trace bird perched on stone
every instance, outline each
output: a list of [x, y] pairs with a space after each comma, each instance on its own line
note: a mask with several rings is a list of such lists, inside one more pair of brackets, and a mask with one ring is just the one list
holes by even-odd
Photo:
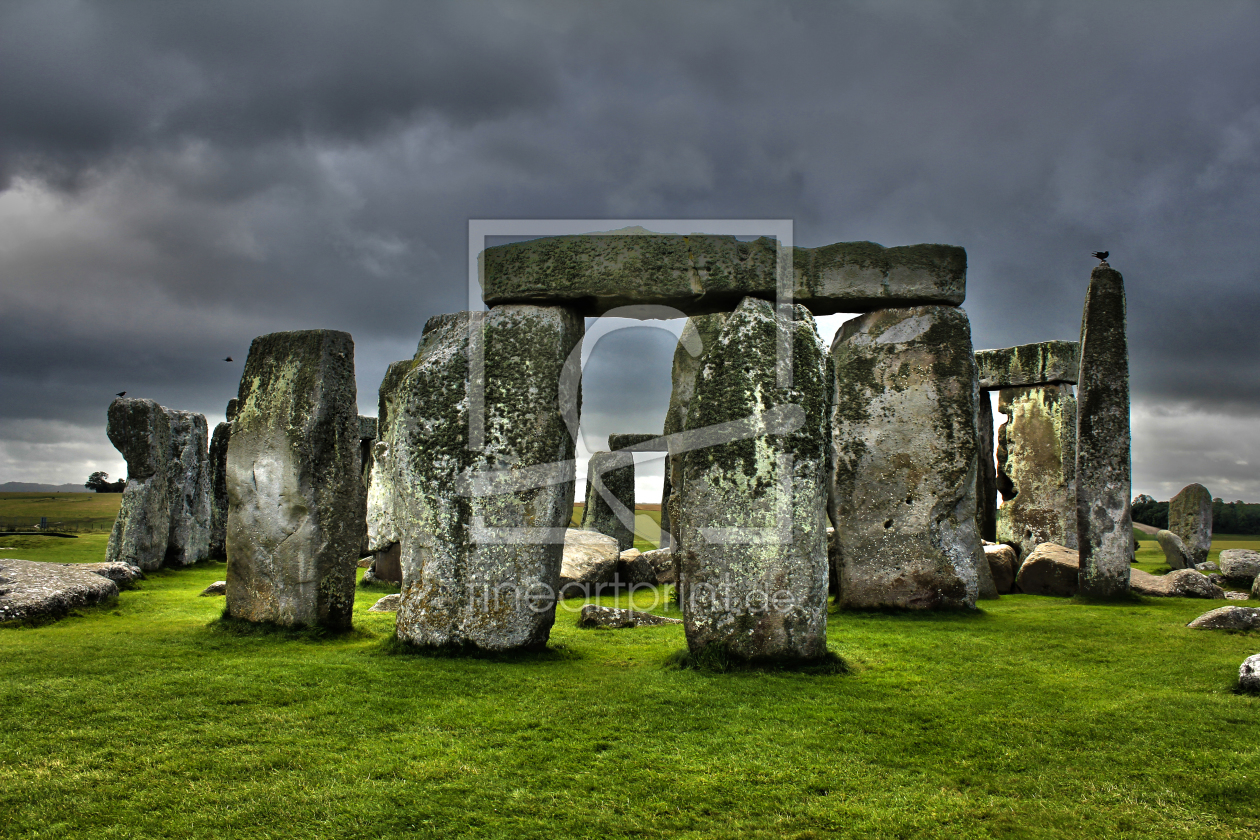
[[1109, 251], [1096, 251], [1092, 252], [1092, 256], [1098, 259], [1102, 262], [1106, 262], [1109, 255]]
[[232, 362], [233, 360], [233, 358], [229, 356], [224, 359], [225, 362]]
[[126, 392], [124, 391], [123, 392], [119, 392], [115, 395], [118, 397], [122, 397], [125, 396]]

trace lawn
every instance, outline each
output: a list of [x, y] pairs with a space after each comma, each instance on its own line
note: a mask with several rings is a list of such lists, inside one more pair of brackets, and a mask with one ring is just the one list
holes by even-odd
[[79, 532], [109, 531], [117, 515], [122, 497], [121, 493], [0, 493], [0, 537], [5, 529], [27, 530], [39, 524], [41, 517], [48, 517], [50, 530]]
[[[307, 634], [240, 635], [216, 624], [224, 600], [196, 596], [225, 566], [204, 564], [153, 574], [114, 607], [89, 610], [47, 627], [0, 629], [0, 838], [795, 837], [1084, 837], [1253, 838], [1260, 835], [1260, 699], [1232, 693], [1240, 661], [1260, 649], [1260, 636], [1188, 630], [1184, 623], [1220, 603], [1168, 598], [1105, 606], [1023, 595], [1005, 597], [972, 614], [840, 613], [829, 617], [829, 643], [853, 668], [844, 675], [674, 670], [664, 664], [685, 642], [679, 626], [612, 631], [576, 628], [577, 601], [565, 602], [546, 654], [510, 659], [466, 659], [401, 655], [389, 644], [394, 616], [365, 611], [387, 589], [359, 590], [353, 634], [320, 638]], [[42, 546], [3, 553], [35, 559], [100, 559], [104, 534], [74, 539], [30, 538]]]

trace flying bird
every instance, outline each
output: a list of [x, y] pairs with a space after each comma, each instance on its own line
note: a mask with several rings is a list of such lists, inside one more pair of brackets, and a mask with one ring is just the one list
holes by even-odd
[[1104, 262], [1106, 261], [1109, 255], [1109, 251], [1096, 251], [1092, 252], [1092, 256]]
[[126, 393], [124, 390], [123, 392], [119, 392], [115, 395], [118, 397], [124, 397]]
[[224, 359], [225, 362], [232, 362], [233, 360], [233, 358], [229, 356]]

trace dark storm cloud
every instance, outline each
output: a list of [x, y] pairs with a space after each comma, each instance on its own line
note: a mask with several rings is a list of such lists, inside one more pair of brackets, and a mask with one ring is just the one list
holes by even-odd
[[[1128, 283], [1135, 400], [1159, 406], [1163, 416], [1260, 417], [1260, 370], [1246, 350], [1260, 308], [1254, 222], [1260, 215], [1260, 9], [1249, 3], [411, 3], [82, 3], [45, 1], [0, 7], [0, 305], [4, 313], [1, 417], [55, 419], [96, 428], [104, 408], [95, 395], [124, 389], [201, 411], [220, 412], [238, 374], [205, 361], [243, 354], [254, 334], [321, 325], [355, 334], [361, 404], [369, 412], [385, 364], [411, 355], [427, 316], [464, 307], [468, 218], [793, 218], [798, 245], [866, 238], [888, 244], [943, 240], [969, 249], [969, 311], [978, 347], [1076, 336], [1093, 249], [1107, 249]], [[663, 412], [659, 394], [639, 413], [614, 402], [626, 367], [588, 381], [589, 424], [647, 425]], [[650, 340], [634, 353], [659, 355]]]

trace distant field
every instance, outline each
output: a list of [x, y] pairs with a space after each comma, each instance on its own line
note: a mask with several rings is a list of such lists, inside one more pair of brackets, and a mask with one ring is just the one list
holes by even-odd
[[28, 530], [39, 523], [41, 517], [48, 517], [50, 530], [74, 532], [109, 532], [119, 510], [122, 494], [72, 493], [35, 492], [31, 493], [0, 493], [0, 533], [9, 530]]

